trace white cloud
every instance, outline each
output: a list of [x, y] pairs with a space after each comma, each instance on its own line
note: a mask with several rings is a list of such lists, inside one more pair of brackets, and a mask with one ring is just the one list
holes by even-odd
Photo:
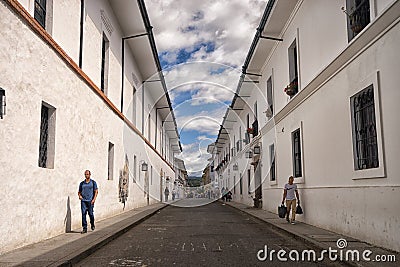
[[[146, 2], [152, 25], [154, 26], [154, 31], [159, 52], [168, 51], [172, 51], [183, 48], [188, 48], [188, 50], [203, 42], [214, 42], [217, 49], [211, 53], [198, 52], [193, 60], [202, 59], [236, 66], [240, 66], [243, 62], [257, 27], [266, 4], [266, 0], [262, 1], [252, 0], [221, 0], [217, 1], [213, 0], [196, 1], [178, 0], [152, 0]], [[192, 30], [185, 30], [190, 26]]]
[[185, 162], [186, 169], [188, 172], [190, 176], [201, 176], [203, 171], [207, 164], [210, 157], [211, 156], [207, 153], [207, 149], [198, 145], [200, 144], [196, 142], [197, 143], [186, 144], [182, 145], [183, 147], [183, 151], [179, 156], [179, 158], [183, 159]]
[[[182, 60], [180, 50], [190, 54], [182, 59], [190, 64], [178, 65], [163, 71], [169, 91], [170, 98], [176, 107], [174, 111], [179, 129], [197, 131], [198, 135], [193, 138], [193, 142], [189, 144], [182, 144], [184, 150], [180, 156], [185, 162], [188, 172], [192, 175], [201, 175], [202, 171], [207, 164], [210, 156], [206, 151], [207, 136], [217, 135], [223, 116], [227, 110], [227, 105], [232, 99], [241, 73], [241, 69], [262, 14], [266, 5], [267, 0], [207, 0], [199, 1], [177, 0], [147, 0], [146, 3], [158, 50], [162, 57], [162, 61], [170, 65]], [[192, 98], [187, 103], [180, 105], [183, 96]], [[211, 102], [218, 107], [211, 110], [206, 110]], [[202, 106], [204, 110], [199, 111]]]

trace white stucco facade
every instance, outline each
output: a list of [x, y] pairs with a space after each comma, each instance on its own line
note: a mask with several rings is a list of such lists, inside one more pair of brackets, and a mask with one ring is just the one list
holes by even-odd
[[[156, 94], [145, 93], [145, 115], [142, 110], [142, 83], [158, 73], [146, 35], [141, 39], [147, 45], [127, 44], [125, 53], [124, 80], [124, 109], [120, 112], [122, 67], [121, 58], [121, 38], [129, 34], [142, 33], [145, 29], [136, 1], [129, 1], [129, 5], [137, 7], [130, 10], [140, 23], [132, 27], [143, 31], [126, 33], [123, 29], [129, 28], [117, 12], [120, 2], [114, 1], [111, 7], [108, 1], [85, 1], [82, 68], [78, 67], [80, 44], [80, 1], [52, 1], [52, 26], [48, 36], [34, 28], [39, 26], [33, 19], [34, 1], [10, 1], [0, 2], [0, 38], [0, 87], [6, 90], [7, 102], [7, 113], [0, 122], [0, 169], [1, 175], [0, 218], [2, 225], [0, 232], [0, 253], [43, 240], [63, 233], [67, 230], [81, 227], [80, 202], [77, 195], [79, 183], [84, 179], [84, 170], [89, 169], [99, 188], [99, 194], [95, 206], [95, 219], [101, 220], [134, 208], [150, 204], [160, 200], [160, 190], [167, 177], [175, 177], [173, 166], [173, 154], [179, 150], [179, 137], [172, 127], [169, 131], [161, 125], [164, 120], [172, 120], [171, 114], [154, 110], [169, 103], [162, 94], [161, 83], [154, 91], [161, 91]], [[53, 161], [45, 168], [38, 165], [41, 124], [41, 109], [44, 104], [54, 111], [51, 116], [48, 144], [48, 162]], [[100, 86], [102, 51], [102, 33], [105, 27], [101, 17], [102, 13], [106, 14], [107, 20], [112, 26], [113, 31], [109, 37], [108, 80], [107, 89], [104, 94], [99, 90]], [[121, 182], [123, 177], [128, 177], [126, 189], [128, 194], [124, 205], [121, 201]], [[152, 55], [145, 60], [135, 58], [134, 53]], [[141, 164], [148, 163], [148, 171], [141, 171]], [[114, 145], [110, 164], [110, 142]], [[150, 195], [145, 194], [147, 178]], [[147, 116], [152, 113], [149, 128]], [[124, 168], [129, 163], [129, 174]], [[142, 128], [142, 115], [145, 123]]]
[[[398, 49], [400, 42], [400, 1], [390, 1], [370, 0], [370, 23], [349, 42], [346, 14], [341, 9], [346, 6], [346, 1], [305, 1], [275, 1], [261, 35], [284, 39], [280, 41], [260, 39], [248, 64], [247, 73], [260, 74], [260, 76], [245, 75], [245, 80], [258, 81], [256, 85], [243, 84], [239, 91], [237, 100], [224, 120], [238, 121], [234, 123], [223, 122], [223, 126], [229, 134], [229, 141], [216, 140], [221, 147], [213, 165], [218, 166], [229, 147], [234, 147], [241, 127], [242, 140], [246, 130], [246, 116], [250, 113], [250, 127], [254, 121], [254, 104], [257, 100], [257, 115], [259, 132], [240, 152], [230, 153], [228, 162], [221, 164], [217, 172], [222, 186], [229, 186], [234, 193], [233, 199], [252, 206], [257, 185], [253, 161], [261, 167], [262, 209], [276, 213], [282, 199], [283, 188], [289, 176], [295, 175], [293, 153], [293, 132], [300, 128], [301, 166], [301, 175], [294, 180], [298, 186], [304, 215], [295, 217], [301, 221], [393, 250], [400, 251], [400, 215], [391, 209], [400, 202], [400, 186], [398, 158], [400, 154], [400, 145], [398, 139], [400, 128], [397, 117], [400, 92], [397, 88], [400, 78], [397, 71], [400, 67]], [[373, 91], [378, 161], [378, 167], [356, 170], [355, 161], [352, 97], [372, 85]], [[283, 90], [290, 82], [290, 47], [295, 42], [297, 49], [298, 93], [290, 98]], [[261, 154], [246, 160], [245, 151], [254, 150], [255, 146], [261, 146]], [[271, 181], [271, 162], [275, 159], [275, 180]], [[272, 82], [272, 94], [267, 93], [268, 79]], [[250, 170], [250, 190], [248, 190], [248, 170]], [[241, 175], [243, 186], [241, 194], [239, 179]], [[271, 144], [275, 149], [275, 153], [270, 153]], [[266, 109], [273, 104], [273, 112]], [[266, 99], [273, 99], [268, 105]], [[239, 170], [234, 171], [236, 163]]]

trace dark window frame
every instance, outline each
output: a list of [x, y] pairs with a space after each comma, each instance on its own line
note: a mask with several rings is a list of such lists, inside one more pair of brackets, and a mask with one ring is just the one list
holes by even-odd
[[296, 178], [302, 177], [303, 168], [302, 167], [302, 150], [301, 133], [300, 128], [299, 128], [292, 132], [292, 152], [293, 172], [293, 176]]
[[275, 153], [275, 145], [273, 144], [271, 144], [269, 148], [270, 152], [270, 180], [271, 182], [275, 182], [276, 180], [276, 176]]
[[240, 179], [239, 183], [240, 195], [243, 195], [243, 176], [244, 175], [240, 174]]
[[47, 168], [48, 143], [49, 131], [49, 115], [50, 111], [48, 107], [44, 105], [42, 105], [41, 110], [41, 117], [40, 132], [39, 153], [38, 166], [42, 168]]
[[346, 0], [347, 25], [348, 39], [349, 42], [361, 32], [371, 21], [371, 6], [369, 0]]
[[34, 18], [44, 29], [46, 25], [46, 10], [47, 0], [35, 0], [34, 5]]
[[105, 77], [108, 75], [109, 55], [110, 43], [107, 37], [103, 31], [102, 38], [102, 43], [101, 72], [101, 81], [100, 88], [103, 93], [107, 93], [106, 92], [108, 85], [108, 77]]
[[378, 139], [377, 132], [377, 122], [375, 108], [375, 101], [374, 86], [371, 84], [350, 98], [351, 103], [352, 121], [353, 142], [354, 168], [356, 170], [361, 170], [379, 168], [380, 163], [379, 160]]
[[247, 171], [248, 185], [248, 194], [251, 194], [251, 190], [250, 192], [251, 186], [251, 171], [249, 168]]

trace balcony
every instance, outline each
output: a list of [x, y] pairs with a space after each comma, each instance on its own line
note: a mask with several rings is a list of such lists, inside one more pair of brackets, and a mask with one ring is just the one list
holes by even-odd
[[369, 1], [367, 0], [355, 0], [352, 7], [350, 7], [348, 14], [348, 24], [351, 31], [350, 33], [349, 31], [349, 41], [353, 38], [365, 28], [370, 22], [370, 8]]

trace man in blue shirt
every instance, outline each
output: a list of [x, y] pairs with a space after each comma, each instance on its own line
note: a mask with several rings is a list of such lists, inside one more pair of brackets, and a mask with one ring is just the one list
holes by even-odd
[[80, 183], [78, 193], [79, 198], [81, 201], [82, 223], [83, 230], [82, 230], [81, 234], [87, 233], [87, 226], [86, 213], [88, 213], [90, 218], [91, 229], [95, 231], [94, 216], [93, 209], [96, 198], [98, 193], [98, 189], [97, 184], [95, 181], [90, 179], [91, 173], [89, 170], [86, 170], [84, 174], [85, 174], [85, 180]]

